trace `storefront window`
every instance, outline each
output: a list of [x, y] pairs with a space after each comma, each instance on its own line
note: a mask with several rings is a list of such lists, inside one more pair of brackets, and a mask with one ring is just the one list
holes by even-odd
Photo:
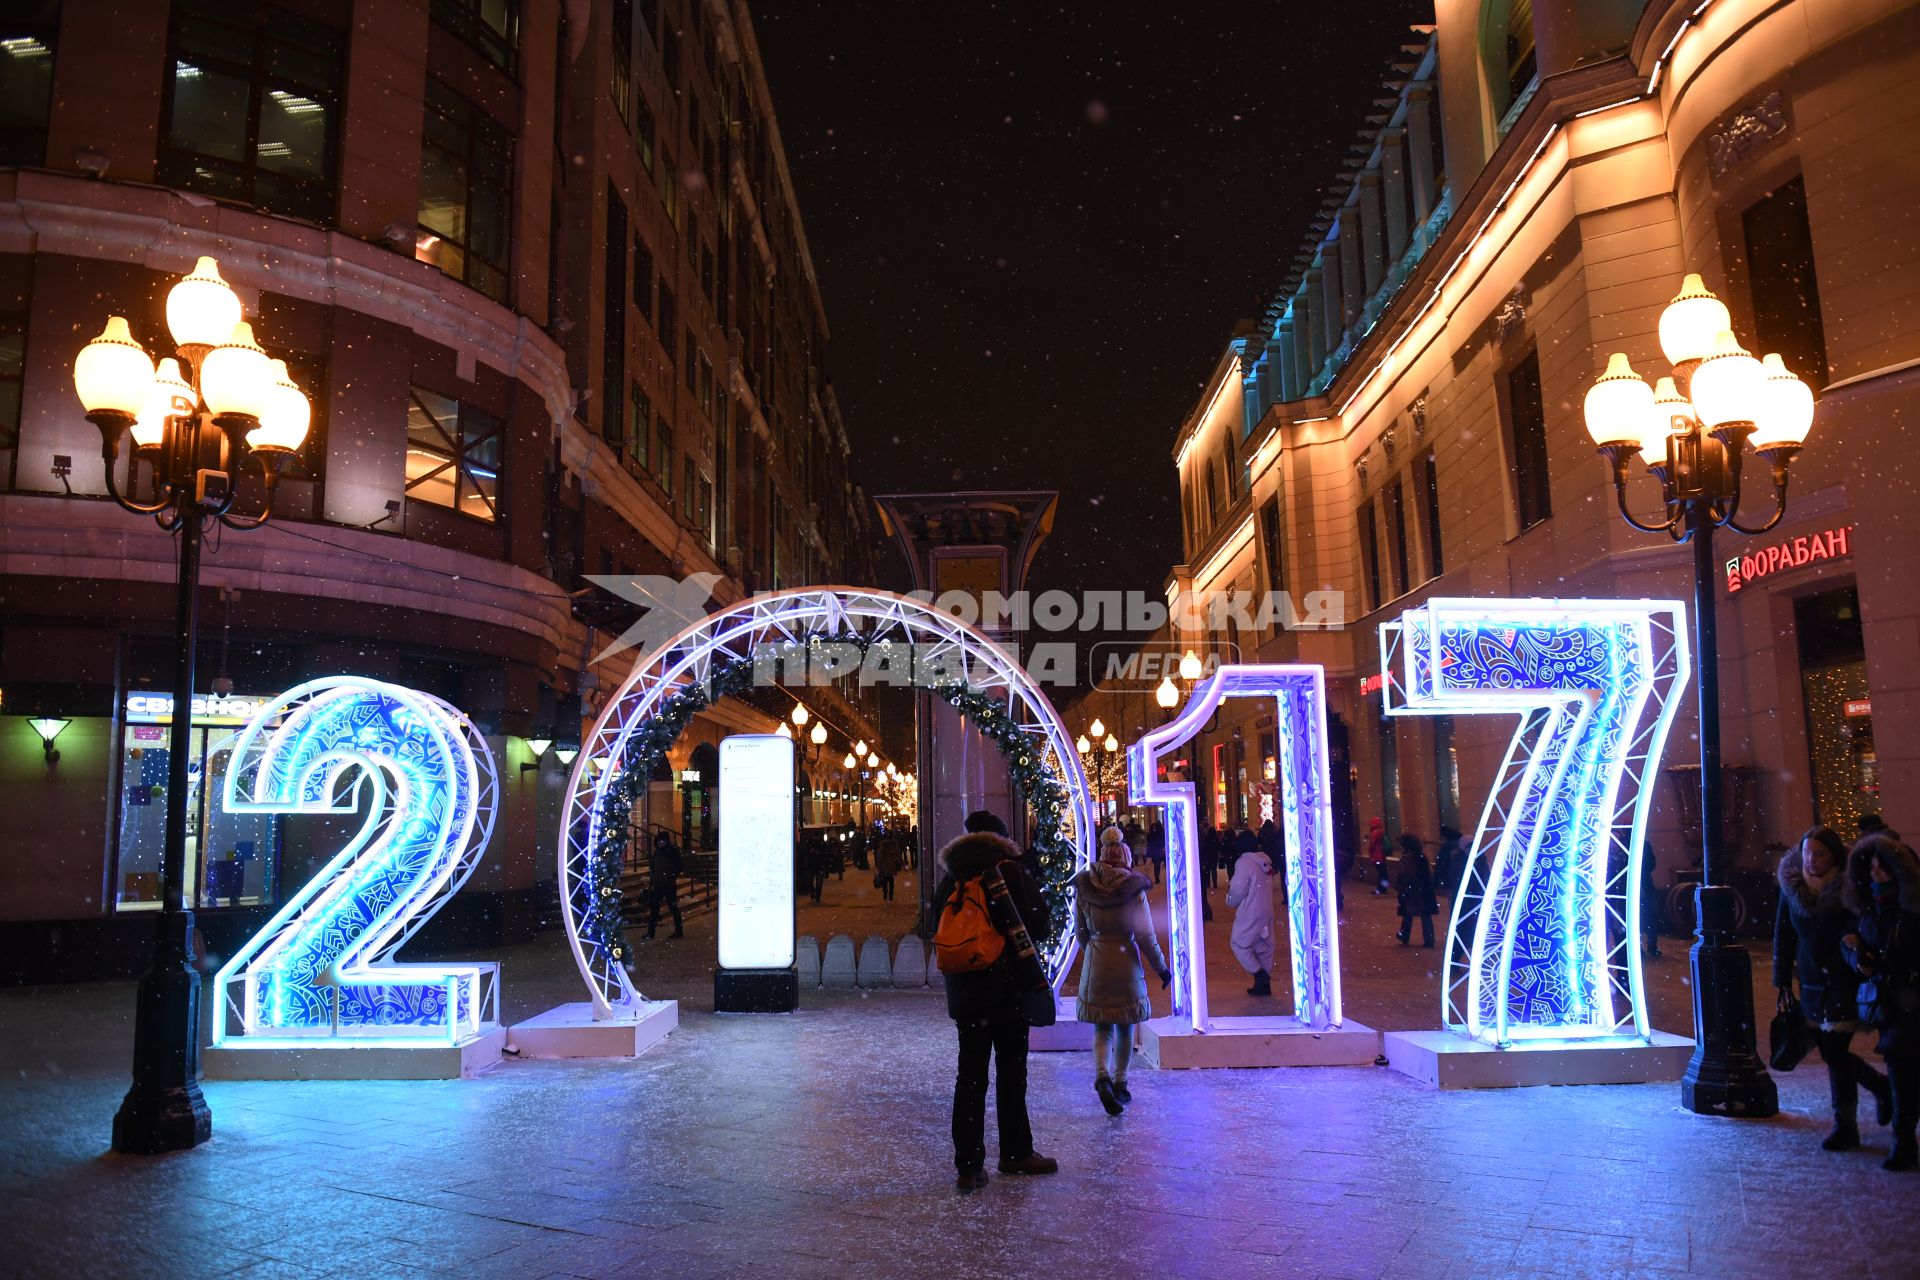
[[1795, 600], [1795, 616], [1808, 735], [1813, 797], [1817, 821], [1844, 833], [1852, 833], [1857, 816], [1880, 810], [1878, 766], [1857, 589], [1850, 586]]
[[[189, 766], [185, 875], [194, 909], [265, 905], [277, 902], [282, 820], [275, 814], [229, 814], [222, 807], [222, 794], [238, 734], [260, 705], [257, 698], [196, 698], [193, 714]], [[171, 700], [164, 695], [129, 694], [122, 743], [118, 856], [114, 890], [117, 911], [158, 911], [162, 906], [161, 865], [164, 847], [170, 768]]]

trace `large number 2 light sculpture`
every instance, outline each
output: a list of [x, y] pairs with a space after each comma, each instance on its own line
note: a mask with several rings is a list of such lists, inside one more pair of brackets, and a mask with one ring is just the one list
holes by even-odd
[[303, 684], [272, 701], [245, 727], [236, 743], [222, 798], [227, 812], [349, 814], [365, 809], [365, 821], [326, 864], [216, 975], [215, 1045], [419, 1045], [458, 1043], [497, 1021], [497, 966], [490, 963], [400, 964], [391, 958], [465, 881], [487, 845], [497, 805], [497, 779], [488, 745], [465, 716], [435, 697], [371, 679], [339, 677]]
[[1134, 801], [1163, 806], [1168, 851], [1169, 944], [1174, 1013], [1198, 1032], [1209, 1029], [1197, 844], [1197, 810], [1193, 782], [1160, 779], [1161, 760], [1190, 742], [1228, 697], [1270, 697], [1275, 698], [1283, 831], [1285, 835], [1294, 1015], [1302, 1026], [1317, 1030], [1338, 1026], [1342, 1020], [1332, 829], [1329, 803], [1324, 670], [1308, 665], [1227, 665], [1196, 689], [1181, 716], [1142, 737], [1128, 749], [1129, 784]]
[[1683, 608], [1678, 602], [1436, 599], [1381, 627], [1385, 702], [1389, 715], [1513, 714], [1521, 718], [1488, 797], [1453, 907], [1442, 991], [1444, 1025], [1492, 1045], [1549, 1038], [1579, 1041], [1650, 1033], [1638, 950], [1642, 848], [1653, 775], [1690, 668]]

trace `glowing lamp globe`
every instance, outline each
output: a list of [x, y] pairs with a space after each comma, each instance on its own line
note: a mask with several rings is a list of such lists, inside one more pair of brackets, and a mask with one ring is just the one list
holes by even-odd
[[1694, 372], [1690, 388], [1692, 402], [1702, 423], [1710, 430], [1734, 423], [1755, 423], [1760, 419], [1769, 394], [1766, 371], [1758, 360], [1742, 349], [1732, 331], [1723, 329], [1717, 337], [1713, 351]]
[[1183, 655], [1179, 664], [1179, 674], [1182, 679], [1192, 681], [1199, 679], [1203, 673], [1202, 663], [1193, 650], [1189, 649]]
[[227, 341], [234, 328], [242, 319], [241, 301], [220, 275], [217, 263], [212, 257], [202, 256], [191, 273], [176, 283], [169, 292], [166, 305], [167, 325], [176, 343], [182, 347], [216, 347]]
[[1103, 748], [1109, 753], [1113, 753], [1118, 751], [1120, 745], [1116, 736], [1109, 732], [1104, 741]]
[[306, 396], [292, 381], [283, 360], [275, 359], [270, 362], [274, 379], [266, 409], [260, 418], [260, 426], [248, 432], [246, 441], [253, 450], [270, 454], [289, 454], [299, 449], [308, 434], [311, 420], [311, 405]]
[[867, 759], [867, 764], [870, 769], [877, 769], [881, 763], [877, 753], [870, 753]]
[[780, 736], [790, 739], [794, 736], [792, 728], [784, 722], [778, 725], [776, 732]]
[[805, 727], [809, 720], [809, 713], [804, 704], [796, 703], [791, 712], [790, 718], [795, 727]]
[[1801, 446], [1809, 433], [1814, 411], [1813, 393], [1806, 383], [1788, 370], [1778, 353], [1767, 354], [1762, 364], [1766, 377], [1766, 392], [1761, 414], [1755, 421], [1754, 448], [1759, 449]]
[[1163, 676], [1162, 680], [1155, 690], [1155, 698], [1158, 705], [1164, 709], [1171, 709], [1178, 704], [1180, 697], [1178, 689], [1170, 676]]
[[1601, 447], [1628, 444], [1638, 447], [1653, 427], [1654, 391], [1639, 374], [1633, 371], [1625, 353], [1615, 352], [1609, 358], [1607, 369], [1588, 391], [1584, 403], [1585, 426], [1596, 445]]
[[855, 756], [850, 752], [843, 758], [843, 768], [850, 770], [855, 769], [857, 762]]
[[1079, 754], [1084, 755], [1089, 754], [1092, 748], [1090, 740], [1086, 734], [1081, 734], [1076, 741], [1076, 749]]
[[76, 391], [86, 412], [118, 412], [133, 417], [145, 409], [152, 394], [155, 373], [152, 359], [133, 338], [124, 317], [110, 316], [101, 334], [84, 346], [74, 361], [74, 379]]
[[140, 413], [132, 427], [133, 443], [137, 449], [157, 448], [164, 443], [168, 419], [192, 414], [197, 404], [197, 395], [182, 374], [177, 360], [170, 357], [161, 361], [153, 381], [151, 394], [146, 407]]
[[1647, 466], [1665, 466], [1668, 450], [1667, 441], [1672, 436], [1685, 434], [1697, 425], [1697, 419], [1690, 401], [1678, 391], [1675, 381], [1671, 376], [1662, 376], [1656, 385], [1653, 396], [1653, 413], [1650, 427], [1640, 442], [1640, 456]]
[[1690, 273], [1685, 276], [1681, 290], [1663, 311], [1659, 321], [1659, 339], [1666, 358], [1675, 365], [1706, 358], [1714, 352], [1717, 334], [1732, 327], [1728, 308], [1705, 286], [1699, 273]]
[[1098, 739], [1105, 736], [1106, 730], [1102, 720], [1096, 716], [1089, 727], [1088, 733], [1091, 737]]
[[816, 722], [810, 734], [810, 739], [815, 746], [824, 745], [828, 737], [828, 732], [823, 722]]
[[256, 342], [249, 324], [241, 322], [233, 325], [229, 336], [204, 357], [201, 368], [201, 390], [208, 408], [215, 416], [240, 415], [261, 419], [268, 416], [275, 386], [275, 374], [270, 360]]
[[853, 755], [863, 757], [867, 754], [868, 750], [867, 744], [862, 739], [857, 741], [853, 748]]

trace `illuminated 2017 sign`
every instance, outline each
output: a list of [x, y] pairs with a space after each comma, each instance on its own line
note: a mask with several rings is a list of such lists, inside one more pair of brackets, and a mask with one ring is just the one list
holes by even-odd
[[1850, 553], [1850, 537], [1853, 526], [1847, 525], [1770, 544], [1728, 559], [1725, 563], [1726, 586], [1729, 593], [1737, 593], [1750, 583], [1767, 578], [1788, 569], [1803, 567], [1820, 561], [1848, 557]]
[[1144, 736], [1127, 751], [1133, 801], [1163, 806], [1168, 849], [1169, 957], [1174, 1011], [1199, 1032], [1207, 1029], [1208, 1015], [1194, 783], [1162, 777], [1166, 756], [1193, 740], [1227, 697], [1272, 697], [1276, 703], [1279, 798], [1284, 835], [1295, 1018], [1310, 1029], [1327, 1029], [1342, 1022], [1323, 668], [1309, 665], [1225, 665], [1195, 690], [1181, 716]]
[[1639, 954], [1641, 863], [1654, 773], [1690, 667], [1682, 607], [1678, 602], [1435, 599], [1380, 628], [1389, 715], [1511, 714], [1520, 718], [1474, 837], [1450, 922], [1441, 1006], [1446, 1025], [1498, 1046], [1522, 1038], [1580, 1039], [1650, 1033]]
[[400, 964], [391, 957], [460, 886], [478, 863], [492, 829], [498, 782], [487, 745], [466, 717], [435, 697], [363, 677], [338, 677], [310, 682], [267, 702], [237, 738], [222, 800], [230, 813], [366, 814], [363, 823], [325, 865], [217, 974], [213, 1043], [330, 1045], [452, 1043], [472, 1035], [497, 1018], [497, 966], [490, 963]]

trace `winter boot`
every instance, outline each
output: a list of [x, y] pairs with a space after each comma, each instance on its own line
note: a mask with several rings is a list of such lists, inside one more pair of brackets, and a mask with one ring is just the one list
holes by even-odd
[[1920, 1166], [1920, 1148], [1917, 1148], [1914, 1137], [1909, 1136], [1902, 1139], [1897, 1140], [1888, 1159], [1882, 1163], [1882, 1168], [1891, 1171], [1910, 1171]]
[[1264, 968], [1257, 971], [1254, 977], [1254, 984], [1248, 990], [1248, 994], [1254, 996], [1271, 996], [1270, 973]]
[[1116, 1095], [1112, 1082], [1109, 1078], [1102, 1076], [1095, 1081], [1095, 1089], [1103, 1107], [1109, 1116], [1119, 1116], [1124, 1111], [1124, 1106]]
[[1113, 1082], [1113, 1093], [1123, 1105], [1131, 1105], [1132, 1096], [1129, 1088], [1123, 1078], [1115, 1078]]
[[1860, 1146], [1860, 1137], [1856, 1123], [1852, 1119], [1837, 1120], [1834, 1130], [1821, 1144], [1823, 1149], [1832, 1152], [1850, 1151]]

